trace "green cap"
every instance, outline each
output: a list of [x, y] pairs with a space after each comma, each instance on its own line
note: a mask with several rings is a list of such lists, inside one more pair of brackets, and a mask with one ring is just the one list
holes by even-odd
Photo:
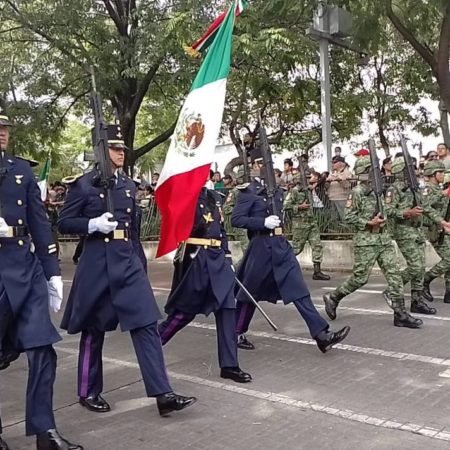
[[355, 175], [360, 175], [368, 172], [371, 166], [371, 161], [369, 156], [362, 156], [358, 158], [355, 160], [354, 171]]
[[396, 157], [392, 165], [392, 169], [391, 170], [393, 174], [398, 174], [402, 172], [405, 168], [405, 162], [403, 158], [404, 157]]
[[445, 172], [445, 166], [443, 162], [441, 161], [435, 160], [431, 160], [426, 163], [424, 168], [424, 172], [423, 172], [425, 176], [432, 176], [437, 172]]

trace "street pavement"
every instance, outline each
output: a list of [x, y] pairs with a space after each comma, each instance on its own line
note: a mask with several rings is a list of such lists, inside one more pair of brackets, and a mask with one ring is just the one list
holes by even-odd
[[[310, 337], [306, 326], [293, 306], [261, 304], [280, 329], [275, 333], [257, 312], [248, 337], [256, 344], [256, 351], [240, 351], [240, 366], [254, 377], [253, 383], [242, 385], [220, 379], [217, 359], [214, 318], [199, 317], [165, 347], [166, 362], [175, 392], [199, 397], [197, 404], [168, 418], [159, 418], [154, 400], [146, 397], [129, 334], [118, 331], [107, 335], [104, 352], [105, 397], [112, 405], [112, 412], [105, 414], [90, 413], [77, 403], [76, 388], [78, 336], [63, 335], [63, 340], [57, 345], [58, 367], [54, 406], [59, 429], [65, 436], [83, 444], [86, 450], [195, 449], [199, 450], [324, 449], [449, 449], [450, 443], [450, 306], [442, 303], [443, 285], [441, 279], [432, 284], [438, 316], [422, 317], [425, 325], [419, 330], [397, 328], [392, 325], [392, 315], [380, 294], [385, 286], [383, 277], [374, 276], [363, 289], [343, 300], [338, 311], [338, 318], [331, 325], [335, 330], [349, 324], [353, 329], [344, 343], [323, 356]], [[5, 436], [12, 450], [35, 449], [33, 438], [24, 437], [24, 403], [27, 372], [26, 357], [22, 357], [1, 375], [0, 399]], [[163, 307], [170, 287], [172, 268], [168, 262], [154, 262], [149, 265], [150, 277], [159, 305]], [[305, 272], [316, 305], [324, 316], [322, 294], [343, 280], [347, 275], [334, 273], [330, 282], [312, 282], [310, 272]], [[66, 298], [73, 278], [74, 266], [66, 260], [62, 264]], [[61, 313], [54, 316], [55, 324], [61, 319]]]

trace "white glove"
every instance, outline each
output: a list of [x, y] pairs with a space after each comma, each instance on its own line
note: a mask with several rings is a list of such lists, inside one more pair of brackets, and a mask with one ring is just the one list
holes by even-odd
[[8, 237], [9, 226], [8, 225], [4, 219], [5, 218], [0, 217], [0, 237]]
[[63, 282], [61, 276], [52, 276], [47, 283], [48, 287], [49, 299], [49, 305], [51, 310], [56, 313], [60, 310], [63, 298]]
[[264, 225], [265, 227], [269, 229], [273, 229], [279, 227], [281, 223], [281, 222], [278, 216], [274, 215], [272, 215], [265, 218]]
[[116, 229], [118, 225], [118, 221], [108, 221], [114, 216], [108, 212], [103, 214], [99, 217], [89, 220], [88, 227], [88, 233], [91, 234], [98, 231], [104, 234], [108, 234]]

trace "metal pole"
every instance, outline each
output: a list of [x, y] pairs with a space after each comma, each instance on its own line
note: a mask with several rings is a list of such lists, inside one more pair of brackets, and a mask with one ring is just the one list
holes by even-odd
[[[320, 56], [321, 93], [322, 136], [323, 149], [327, 159], [327, 166], [329, 171], [331, 171], [332, 147], [331, 109], [330, 75], [329, 52], [329, 40], [324, 38], [319, 40]], [[320, 0], [317, 8], [318, 24], [320, 31], [327, 33], [330, 31], [329, 24], [329, 19], [327, 7], [327, 0]]]

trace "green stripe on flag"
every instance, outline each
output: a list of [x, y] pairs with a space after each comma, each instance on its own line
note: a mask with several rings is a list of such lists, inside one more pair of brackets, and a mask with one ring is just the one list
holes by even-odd
[[231, 56], [231, 50], [233, 30], [235, 15], [236, 1], [229, 10], [225, 19], [215, 36], [214, 42], [210, 46], [205, 59], [201, 66], [199, 71], [191, 87], [191, 91], [199, 88], [207, 84], [218, 80], [227, 78], [230, 70]]

